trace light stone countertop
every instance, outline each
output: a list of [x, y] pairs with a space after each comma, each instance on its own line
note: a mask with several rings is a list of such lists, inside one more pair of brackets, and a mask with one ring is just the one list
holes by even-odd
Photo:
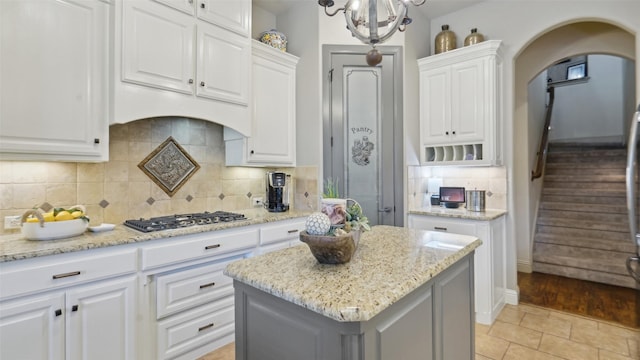
[[116, 225], [115, 230], [93, 233], [88, 230], [81, 235], [65, 239], [51, 240], [26, 240], [21, 233], [0, 236], [0, 263], [43, 256], [80, 251], [126, 244], [143, 242], [192, 234], [222, 230], [291, 219], [308, 216], [312, 211], [299, 211], [291, 210], [287, 212], [272, 213], [262, 209], [257, 209], [241, 212], [246, 216], [247, 220], [209, 225], [201, 225], [182, 228], [145, 233], [129, 228], [121, 224]]
[[335, 320], [343, 322], [367, 321], [428, 281], [482, 244], [477, 237], [389, 226], [374, 226], [371, 230], [362, 234], [358, 247], [349, 263], [338, 265], [326, 265], [317, 263], [306, 243], [282, 250], [234, 262], [226, 267], [225, 274], [241, 282]]
[[410, 214], [434, 216], [475, 220], [488, 221], [496, 219], [507, 214], [506, 210], [496, 209], [486, 209], [483, 211], [478, 212], [474, 211], [470, 211], [463, 207], [453, 209], [435, 205], [417, 209], [408, 210], [409, 215]]

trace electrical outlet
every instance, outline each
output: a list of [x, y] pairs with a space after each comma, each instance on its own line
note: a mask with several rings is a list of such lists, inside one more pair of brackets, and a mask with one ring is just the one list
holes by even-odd
[[4, 229], [17, 229], [21, 227], [21, 216], [17, 215], [19, 216], [5, 216], [4, 221]]
[[263, 198], [261, 197], [253, 197], [252, 200], [252, 205], [256, 207], [264, 206], [263, 205]]

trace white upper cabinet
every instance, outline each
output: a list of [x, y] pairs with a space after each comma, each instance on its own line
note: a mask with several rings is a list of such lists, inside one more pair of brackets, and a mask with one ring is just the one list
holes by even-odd
[[296, 69], [298, 58], [292, 55], [266, 45], [254, 40], [252, 51], [252, 103], [251, 107], [252, 117], [252, 136], [246, 138], [235, 132], [225, 128], [226, 156], [226, 165], [231, 166], [296, 166]]
[[[219, 1], [193, 0], [116, 0], [116, 42], [114, 53], [116, 58], [112, 123], [123, 123], [143, 118], [163, 116], [183, 116], [212, 121], [232, 128], [245, 135], [249, 135], [251, 130], [249, 109], [250, 91], [250, 69], [251, 53], [249, 33], [250, 4], [248, 0]], [[237, 20], [237, 27], [230, 26]], [[241, 31], [242, 25], [247, 28]]]
[[197, 0], [198, 5], [198, 18], [205, 20], [246, 37], [250, 37], [250, 24], [251, 2], [243, 0]]
[[97, 162], [108, 160], [109, 93], [108, 88], [109, 81], [110, 5], [98, 0], [44, 0], [40, 1], [0, 1], [0, 160], [79, 161]]
[[501, 120], [500, 115], [502, 79], [502, 63], [500, 49], [500, 41], [490, 40], [485, 42], [450, 51], [418, 60], [420, 72], [420, 122], [421, 160], [423, 164], [441, 165], [445, 163], [472, 165], [496, 164], [500, 162], [499, 132]]
[[181, 11], [189, 15], [196, 15], [199, 19], [204, 20], [217, 25], [226, 29], [237, 33], [246, 37], [250, 35], [250, 23], [251, 3], [247, 1], [229, 0], [156, 0], [156, 1], [167, 5], [173, 8]]

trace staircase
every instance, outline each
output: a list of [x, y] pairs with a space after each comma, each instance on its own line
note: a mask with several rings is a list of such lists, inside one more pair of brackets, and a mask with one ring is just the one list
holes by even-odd
[[534, 239], [533, 262], [533, 271], [626, 287], [637, 288], [637, 283], [629, 275], [625, 266], [625, 260], [636, 252], [635, 247], [630, 239], [626, 201], [625, 175], [626, 167], [626, 148], [619, 145], [550, 144], [547, 156], [542, 194]]

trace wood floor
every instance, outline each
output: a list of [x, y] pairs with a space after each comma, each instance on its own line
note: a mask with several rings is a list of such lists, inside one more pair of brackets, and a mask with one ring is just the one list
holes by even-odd
[[518, 284], [520, 291], [520, 302], [613, 322], [629, 327], [640, 328], [640, 290], [608, 285], [535, 272], [533, 273], [518, 273]]

